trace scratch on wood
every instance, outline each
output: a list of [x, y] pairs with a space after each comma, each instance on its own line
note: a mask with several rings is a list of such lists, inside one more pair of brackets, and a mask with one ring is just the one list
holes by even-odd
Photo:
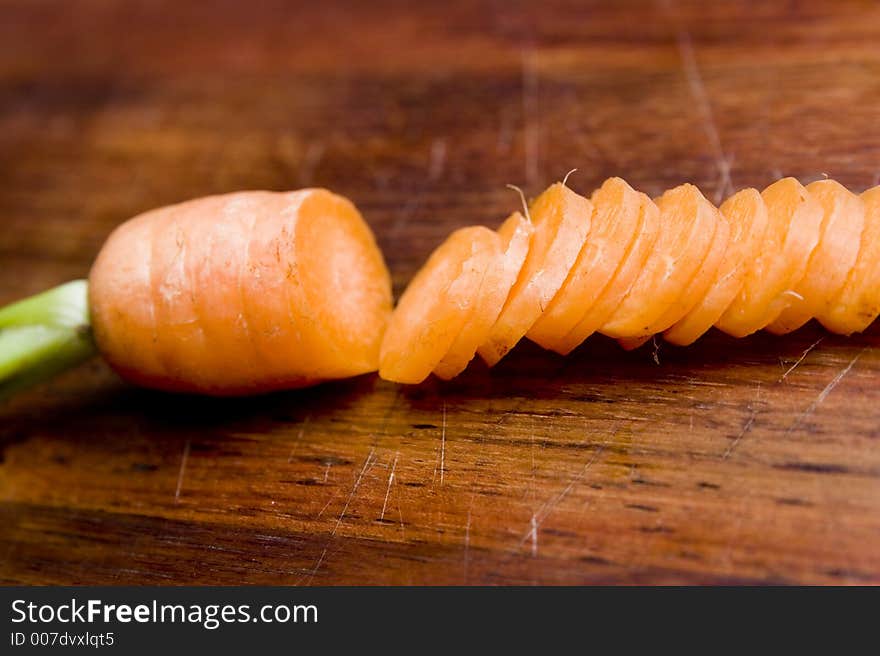
[[810, 416], [852, 369], [858, 360], [868, 347], [865, 347], [853, 358], [817, 396], [814, 400], [791, 424], [785, 434], [787, 436], [791, 434], [801, 424], [803, 420]]
[[754, 403], [750, 405], [751, 413], [749, 418], [738, 435], [730, 444], [723, 454], [722, 459], [728, 459], [731, 454], [736, 448], [747, 433], [751, 430], [759, 411], [758, 402], [760, 398], [761, 386], [759, 382], [756, 391], [756, 397]]
[[383, 519], [386, 511], [388, 500], [392, 486], [399, 455], [399, 451], [395, 453], [395, 457], [392, 466], [389, 476], [388, 483], [381, 513], [380, 520]]
[[336, 498], [337, 494], [334, 490], [334, 493], [330, 496], [328, 500], [316, 516], [316, 520], [321, 518], [321, 517], [335, 498]]
[[793, 365], [786, 370], [779, 379], [778, 382], [783, 382], [804, 360], [818, 345], [825, 337], [820, 337], [802, 353], [802, 355], [795, 361]]
[[531, 520], [531, 553], [533, 557], [536, 557], [538, 552], [538, 530], [536, 514], [533, 514]]
[[397, 236], [409, 222], [421, 204], [421, 194], [413, 194], [410, 200], [403, 204], [396, 217], [389, 231], [389, 237], [393, 238]]
[[324, 548], [321, 555], [312, 569], [309, 574], [306, 580], [306, 584], [310, 584], [315, 575], [320, 567], [325, 557], [327, 552], [327, 548]]
[[356, 479], [351, 491], [332, 531], [330, 535], [334, 537], [348, 509], [350, 504], [356, 493], [360, 485], [364, 475], [372, 464], [372, 460], [375, 448], [371, 448], [362, 468]]
[[447, 148], [446, 139], [434, 139], [431, 146], [428, 174], [429, 180], [434, 181], [438, 180], [443, 174], [445, 167]]
[[678, 46], [685, 74], [691, 94], [695, 101], [702, 120], [703, 127], [710, 144], [719, 172], [721, 183], [715, 197], [715, 204], [719, 204], [724, 197], [734, 189], [730, 173], [731, 165], [723, 150], [717, 125], [709, 98], [697, 64], [690, 34], [684, 29], [678, 31]]
[[[442, 487], [444, 482], [445, 462], [445, 447], [446, 435], [447, 413], [446, 403], [444, 402], [442, 406], [441, 438], [439, 461], [440, 484]], [[438, 469], [435, 468], [433, 480], [436, 480]]]
[[175, 502], [179, 502], [179, 500], [187, 462], [189, 456], [191, 445], [191, 440], [188, 438], [185, 443], [181, 459], [180, 467], [174, 496]]
[[[299, 447], [303, 438], [305, 429], [310, 421], [310, 415], [306, 415], [298, 432], [296, 440], [291, 450], [287, 459], [288, 464], [292, 462], [292, 459]], [[325, 475], [325, 483], [326, 481], [326, 473]], [[329, 464], [328, 467], [329, 470]]]
[[591, 458], [584, 466], [579, 473], [574, 476], [560, 493], [555, 496], [550, 498], [537, 512], [533, 514], [530, 523], [530, 528], [522, 538], [519, 544], [520, 548], [527, 540], [532, 539], [533, 543], [532, 548], [536, 553], [537, 547], [537, 532], [540, 527], [553, 510], [586, 475], [588, 471], [602, 453], [603, 453], [608, 442], [612, 438], [608, 437], [596, 451]]
[[464, 578], [466, 583], [468, 579], [469, 559], [470, 528], [471, 524], [471, 511], [469, 508], [467, 515], [467, 519], [465, 528], [464, 545]]
[[306, 186], [311, 183], [314, 171], [323, 157], [325, 150], [325, 146], [323, 142], [312, 142], [309, 145], [304, 156], [303, 161], [300, 167], [299, 182], [301, 186]]

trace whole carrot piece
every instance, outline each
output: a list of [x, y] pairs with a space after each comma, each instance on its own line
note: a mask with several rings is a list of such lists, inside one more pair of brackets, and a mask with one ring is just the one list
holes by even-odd
[[377, 370], [380, 344], [391, 309], [390, 276], [372, 233], [351, 201], [320, 188], [289, 192], [250, 191], [202, 198], [147, 212], [120, 225], [103, 246], [86, 281], [77, 281], [0, 309], [0, 397], [44, 379], [99, 352], [123, 378], [140, 385], [164, 390], [219, 395], [244, 395], [300, 387]]

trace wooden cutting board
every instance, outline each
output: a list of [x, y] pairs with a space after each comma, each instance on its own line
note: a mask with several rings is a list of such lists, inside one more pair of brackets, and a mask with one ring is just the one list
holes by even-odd
[[[0, 408], [0, 580], [9, 583], [423, 584], [880, 582], [880, 326], [847, 340], [811, 325], [785, 338], [762, 335], [737, 341], [714, 332], [687, 350], [660, 344], [626, 354], [608, 339], [594, 338], [566, 359], [525, 343], [491, 372], [478, 363], [452, 383], [402, 387], [367, 376], [305, 391], [234, 401], [165, 396], [129, 388], [97, 360]], [[878, 183], [880, 156], [880, 7], [875, 3], [413, 3], [109, 3], [92, 0], [69, 4], [5, 2], [0, 31], [0, 303], [84, 274], [113, 226], [142, 210], [187, 198], [239, 189], [327, 186], [354, 199], [374, 229], [392, 269], [398, 293], [434, 246], [453, 228], [473, 223], [498, 224], [519, 202], [504, 184], [520, 184], [532, 196], [576, 166], [569, 185], [585, 194], [614, 174], [652, 195], [686, 180], [698, 184], [710, 200], [790, 174], [805, 182], [828, 175], [857, 191]]]

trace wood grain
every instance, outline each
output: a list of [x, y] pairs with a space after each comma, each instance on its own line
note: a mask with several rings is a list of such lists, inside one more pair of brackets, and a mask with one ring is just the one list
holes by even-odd
[[[309, 390], [230, 402], [160, 395], [126, 387], [98, 360], [0, 408], [0, 581], [11, 583], [529, 584], [534, 583], [880, 583], [880, 327], [849, 339], [829, 335], [813, 324], [785, 338], [761, 335], [738, 341], [714, 333], [686, 350], [663, 345], [628, 353], [597, 337], [564, 359], [524, 343], [492, 372], [477, 364], [452, 383], [401, 387], [367, 376]], [[880, 177], [880, 7], [875, 3], [413, 3], [199, 3], [5, 0], [0, 32], [0, 303], [84, 274], [112, 226], [147, 208], [209, 193], [240, 189], [327, 186], [354, 199], [378, 234], [399, 291], [431, 250], [453, 228], [474, 223], [497, 224], [519, 202], [504, 183], [519, 183], [532, 195], [576, 166], [570, 185], [586, 193], [612, 174], [651, 194], [690, 180], [715, 201], [743, 185], [763, 186], [784, 173], [809, 181], [827, 174], [859, 192]]]

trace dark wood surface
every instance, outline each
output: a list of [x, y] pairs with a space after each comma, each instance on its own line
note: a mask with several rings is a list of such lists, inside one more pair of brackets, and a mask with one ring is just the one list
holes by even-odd
[[[451, 383], [401, 387], [367, 376], [298, 392], [228, 402], [169, 396], [128, 388], [97, 360], [0, 408], [0, 581], [32, 583], [496, 584], [646, 582], [710, 583], [729, 582], [880, 583], [880, 326], [850, 339], [828, 335], [813, 324], [790, 336], [733, 340], [715, 332], [687, 350], [663, 345], [626, 353], [604, 338], [594, 338], [566, 359], [525, 343], [491, 372], [479, 364]], [[651, 195], [684, 181], [696, 182], [713, 201], [742, 186], [763, 186], [785, 173], [807, 181], [830, 175], [857, 191], [878, 183], [880, 167], [880, 7], [875, 3], [518, 3], [298, 3], [58, 2], [18, 0], [0, 5], [0, 303], [84, 274], [112, 226], [147, 208], [201, 195], [246, 188], [287, 189], [319, 184], [353, 198], [375, 230], [400, 290], [431, 249], [453, 228], [471, 223], [497, 224], [519, 201], [504, 185], [521, 184], [531, 195], [577, 166], [570, 186], [586, 194], [607, 176], [620, 175]]]

